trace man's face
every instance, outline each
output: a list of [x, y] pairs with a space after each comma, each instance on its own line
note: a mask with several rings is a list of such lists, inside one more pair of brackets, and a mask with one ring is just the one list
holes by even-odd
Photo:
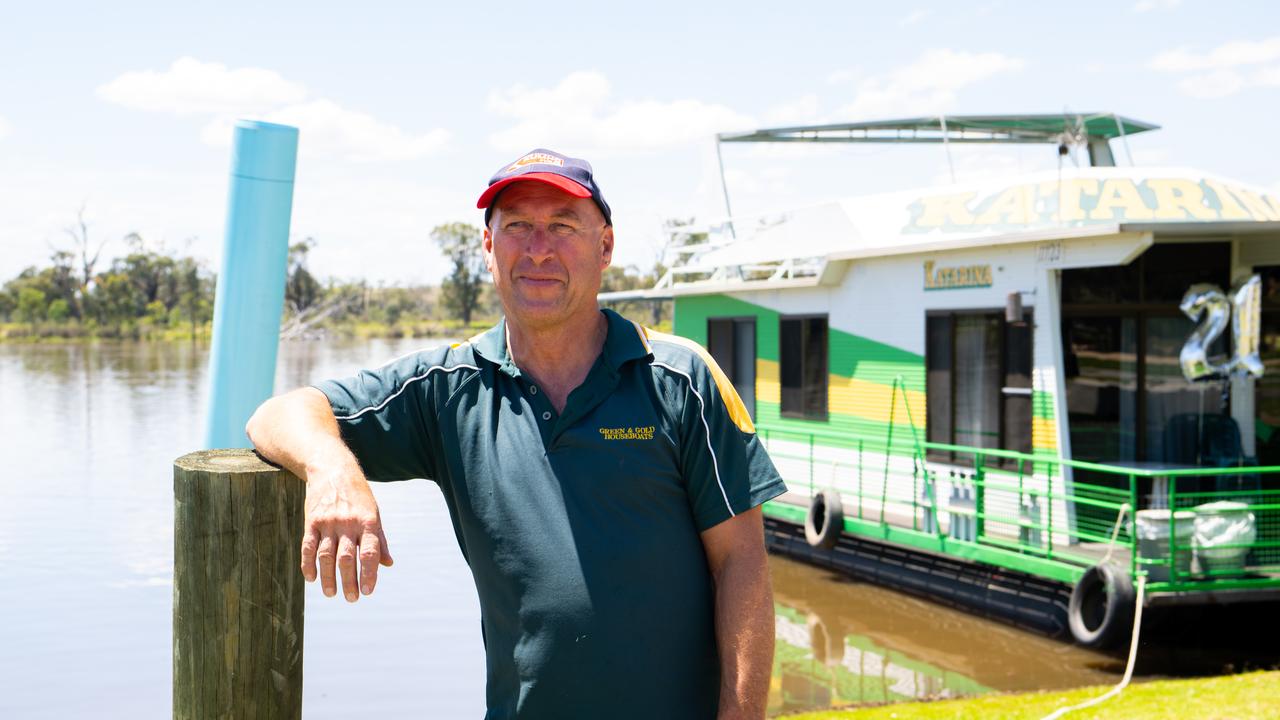
[[526, 181], [512, 184], [499, 195], [484, 235], [484, 256], [506, 315], [529, 328], [553, 327], [594, 312], [603, 270], [609, 265], [613, 247], [613, 229], [605, 224], [603, 214], [590, 198], [575, 198], [545, 183]]

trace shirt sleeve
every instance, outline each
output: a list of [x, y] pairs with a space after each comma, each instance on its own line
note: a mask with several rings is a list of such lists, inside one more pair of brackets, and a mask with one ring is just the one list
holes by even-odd
[[708, 355], [694, 365], [689, 391], [682, 418], [681, 464], [699, 533], [786, 492], [786, 486], [756, 434], [747, 410], [732, 385]]
[[351, 377], [323, 381], [314, 386], [327, 396], [344, 440], [370, 481], [392, 481], [435, 476], [434, 442], [438, 438], [436, 417], [431, 407], [431, 383], [444, 377], [439, 364], [433, 366], [423, 352], [390, 362], [374, 370], [363, 370]]

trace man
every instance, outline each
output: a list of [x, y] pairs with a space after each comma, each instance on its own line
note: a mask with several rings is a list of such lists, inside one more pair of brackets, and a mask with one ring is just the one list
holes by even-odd
[[498, 171], [476, 205], [486, 210], [483, 253], [505, 312], [505, 321], [467, 343], [420, 352], [351, 378], [304, 388], [264, 403], [246, 427], [259, 452], [307, 480], [302, 569], [307, 581], [319, 575], [326, 596], [335, 595], [339, 573], [347, 601], [373, 592], [379, 566], [392, 563], [368, 481], [430, 477], [442, 488], [460, 547], [476, 579], [487, 659], [487, 718], [762, 718], [772, 664], [773, 613], [759, 504], [786, 491], [733, 387], [705, 352], [693, 342], [654, 333], [597, 306], [596, 296], [615, 244], [611, 216], [588, 162], [537, 149]]

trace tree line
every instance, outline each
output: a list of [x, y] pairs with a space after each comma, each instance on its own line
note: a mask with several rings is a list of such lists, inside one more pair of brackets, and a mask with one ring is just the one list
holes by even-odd
[[[122, 239], [127, 251], [102, 269], [99, 261], [104, 243], [92, 244], [83, 215], [67, 233], [70, 243], [53, 249], [47, 265], [28, 267], [0, 287], [0, 337], [93, 337], [138, 339], [207, 336], [211, 324], [216, 276], [202, 261], [169, 248], [151, 245], [135, 232]], [[308, 260], [317, 243], [310, 237], [289, 247], [282, 332], [289, 337], [331, 332], [367, 335], [446, 335], [495, 322], [501, 309], [487, 277], [480, 248], [482, 229], [463, 223], [449, 223], [435, 227], [429, 234], [450, 265], [439, 285], [400, 286], [331, 279], [322, 282], [309, 271]], [[662, 270], [657, 266], [646, 274], [635, 268], [609, 268], [605, 274], [602, 292], [651, 286]], [[647, 323], [660, 324], [669, 319], [669, 307], [632, 303], [618, 309]]]

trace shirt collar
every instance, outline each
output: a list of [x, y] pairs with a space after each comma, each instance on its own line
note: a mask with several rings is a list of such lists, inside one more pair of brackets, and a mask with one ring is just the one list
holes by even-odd
[[[601, 309], [607, 321], [607, 334], [602, 353], [605, 361], [615, 371], [628, 361], [651, 356], [652, 350], [647, 332], [642, 326], [627, 319], [610, 309]], [[492, 328], [470, 339], [476, 354], [498, 365], [500, 369], [513, 376], [519, 376], [519, 371], [510, 357], [506, 334], [506, 322], [504, 317]]]
[[484, 332], [471, 338], [470, 342], [476, 354], [499, 366], [499, 368], [513, 375], [518, 375], [518, 370], [511, 360], [506, 341], [506, 322], [504, 316], [495, 326]]
[[622, 365], [631, 360], [651, 356], [652, 350], [647, 332], [641, 325], [625, 318], [610, 309], [601, 309], [609, 324], [603, 352], [607, 363], [615, 370], [619, 369]]

